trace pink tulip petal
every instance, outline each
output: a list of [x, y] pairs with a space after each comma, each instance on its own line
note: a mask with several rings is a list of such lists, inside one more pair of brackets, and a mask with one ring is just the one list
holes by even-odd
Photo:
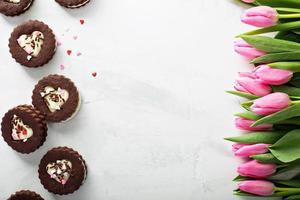
[[272, 182], [263, 180], [250, 180], [246, 181], [240, 182], [238, 186], [240, 190], [245, 192], [257, 195], [263, 196], [267, 196], [272, 195], [275, 191], [275, 186]]

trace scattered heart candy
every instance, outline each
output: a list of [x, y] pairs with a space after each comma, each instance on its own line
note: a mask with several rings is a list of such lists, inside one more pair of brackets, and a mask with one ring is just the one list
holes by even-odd
[[94, 77], [98, 76], [97, 75], [97, 72], [93, 72], [92, 75]]
[[66, 69], [65, 68], [65, 67], [62, 63], [60, 66], [61, 71], [62, 70]]
[[67, 54], [70, 55], [72, 54], [72, 50], [67, 50]]
[[81, 52], [76, 52], [78, 53], [75, 55], [80, 56], [83, 54]]
[[79, 39], [78, 38], [77, 34], [76, 36], [73, 36], [74, 41], [75, 40]]
[[81, 25], [83, 25], [85, 22], [85, 20], [81, 19], [80, 20]]

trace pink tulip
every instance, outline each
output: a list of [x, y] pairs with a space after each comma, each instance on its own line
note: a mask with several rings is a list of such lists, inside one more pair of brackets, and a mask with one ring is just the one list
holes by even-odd
[[241, 118], [236, 118], [235, 123], [236, 127], [241, 130], [250, 131], [258, 131], [271, 130], [272, 128], [272, 124], [264, 124], [253, 127], [250, 126], [255, 123], [255, 121], [247, 119]]
[[259, 154], [267, 153], [269, 151], [268, 147], [271, 145], [267, 144], [253, 144], [249, 145], [243, 144], [238, 144], [238, 143], [233, 145], [233, 149], [235, 156], [240, 157], [248, 157]]
[[258, 57], [262, 56], [266, 54], [266, 52], [261, 51], [253, 47], [242, 39], [237, 39], [234, 43], [234, 48], [235, 52], [236, 52], [241, 55], [251, 60]]
[[272, 195], [275, 191], [275, 186], [272, 182], [263, 180], [250, 180], [246, 181], [240, 182], [238, 186], [240, 190], [248, 193], [263, 196], [268, 196]]
[[259, 162], [255, 160], [252, 160], [242, 164], [238, 167], [237, 171], [241, 176], [255, 178], [266, 178], [274, 174], [276, 171], [277, 166], [275, 164], [271, 163], [272, 164], [267, 164], [259, 163]]
[[277, 24], [278, 20], [278, 15], [277, 11], [273, 8], [268, 6], [258, 6], [249, 9], [245, 11], [241, 18], [241, 21], [247, 24], [252, 25], [258, 27], [267, 27], [272, 26]]
[[266, 84], [262, 83], [258, 80], [248, 77], [240, 77], [236, 80], [234, 88], [238, 91], [239, 91], [252, 94], [258, 96], [264, 96], [270, 93], [271, 93], [272, 90], [270, 86]]
[[249, 73], [240, 73], [240, 76], [243, 77], [249, 77], [258, 80], [262, 83], [270, 85], [281, 85], [286, 83], [290, 81], [293, 75], [293, 73], [292, 72], [287, 70], [277, 69], [272, 68], [267, 65], [261, 65], [257, 67], [251, 72]]
[[243, 2], [248, 3], [254, 3], [256, 1], [254, 0], [242, 0]]
[[278, 92], [274, 93], [273, 93], [260, 98], [254, 101], [253, 105], [251, 107], [251, 111], [252, 111], [257, 114], [260, 115], [264, 116], [281, 111], [283, 109], [287, 108], [290, 104], [290, 99], [288, 95], [284, 93]]

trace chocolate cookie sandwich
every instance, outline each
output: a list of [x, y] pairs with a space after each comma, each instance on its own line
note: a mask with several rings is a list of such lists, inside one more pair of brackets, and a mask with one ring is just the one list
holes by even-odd
[[47, 125], [45, 120], [45, 116], [39, 111], [32, 106], [28, 105], [20, 105], [8, 111], [4, 116], [2, 120], [1, 127], [2, 135], [5, 141], [10, 147], [19, 152], [28, 154], [36, 150], [45, 142], [47, 134]]
[[0, 0], [0, 13], [1, 13], [7, 16], [14, 16], [19, 15], [23, 13], [29, 9], [33, 2], [33, 0]]
[[54, 0], [62, 6], [64, 6], [64, 7], [73, 9], [81, 7], [85, 5], [91, 1], [89, 0]]
[[46, 120], [52, 122], [60, 122], [69, 120], [75, 116], [79, 110], [81, 103], [81, 99], [78, 91], [76, 87], [73, 82], [69, 79], [61, 75], [50, 75], [45, 77], [38, 82], [33, 91], [32, 100], [32, 104], [38, 109], [46, 116]]
[[34, 192], [27, 190], [23, 190], [21, 191], [14, 193], [16, 194], [11, 195], [9, 199], [7, 200], [44, 200], [40, 195]]
[[36, 20], [34, 21], [30, 20], [30, 21], [24, 23], [16, 27], [13, 31], [9, 40], [9, 44], [10, 52], [13, 58], [19, 63], [27, 67], [34, 68], [41, 66], [49, 62], [52, 58], [55, 53], [56, 49], [56, 40], [52, 30], [48, 26], [42, 22]]
[[67, 147], [58, 147], [50, 150], [46, 154], [41, 160], [39, 167], [39, 178], [44, 188], [51, 192], [55, 194], [63, 195], [70, 194], [78, 190], [85, 180], [87, 175], [87, 169], [86, 164], [84, 160], [80, 154], [72, 149]]

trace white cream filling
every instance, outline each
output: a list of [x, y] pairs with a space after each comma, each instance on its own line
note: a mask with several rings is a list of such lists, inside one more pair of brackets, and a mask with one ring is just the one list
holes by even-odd
[[37, 57], [40, 52], [41, 51], [44, 40], [44, 36], [42, 32], [38, 31], [34, 31], [31, 35], [22, 34], [17, 40], [18, 43], [21, 48], [28, 54], [27, 59], [28, 60], [29, 60], [33, 57]]
[[13, 140], [17, 141], [22, 140], [24, 142], [26, 142], [33, 134], [33, 130], [21, 120], [21, 118], [16, 115], [13, 115], [13, 118], [11, 122], [12, 124], [12, 136]]
[[67, 119], [64, 121], [62, 122], [66, 122], [69, 121], [75, 117], [78, 113], [79, 112], [81, 107], [82, 101], [82, 99], [80, 93], [78, 97], [79, 99], [78, 104], [75, 111], [72, 115], [72, 116]]
[[49, 163], [46, 167], [47, 172], [50, 176], [51, 178], [56, 180], [58, 182], [64, 185], [65, 185], [68, 180], [70, 177], [72, 169], [72, 163], [68, 160], [57, 160], [57, 161], [53, 163]]
[[49, 86], [46, 86], [42, 92], [40, 92], [40, 95], [43, 97], [46, 104], [50, 112], [55, 112], [61, 110], [61, 108], [69, 98], [69, 94], [68, 91], [60, 88], [59, 87], [56, 91], [53, 87]]
[[20, 3], [20, 0], [5, 0], [8, 2], [16, 4]]
[[69, 8], [77, 8], [82, 6], [88, 3], [90, 0], [88, 0], [84, 2], [83, 3], [72, 6], [66, 6]]

